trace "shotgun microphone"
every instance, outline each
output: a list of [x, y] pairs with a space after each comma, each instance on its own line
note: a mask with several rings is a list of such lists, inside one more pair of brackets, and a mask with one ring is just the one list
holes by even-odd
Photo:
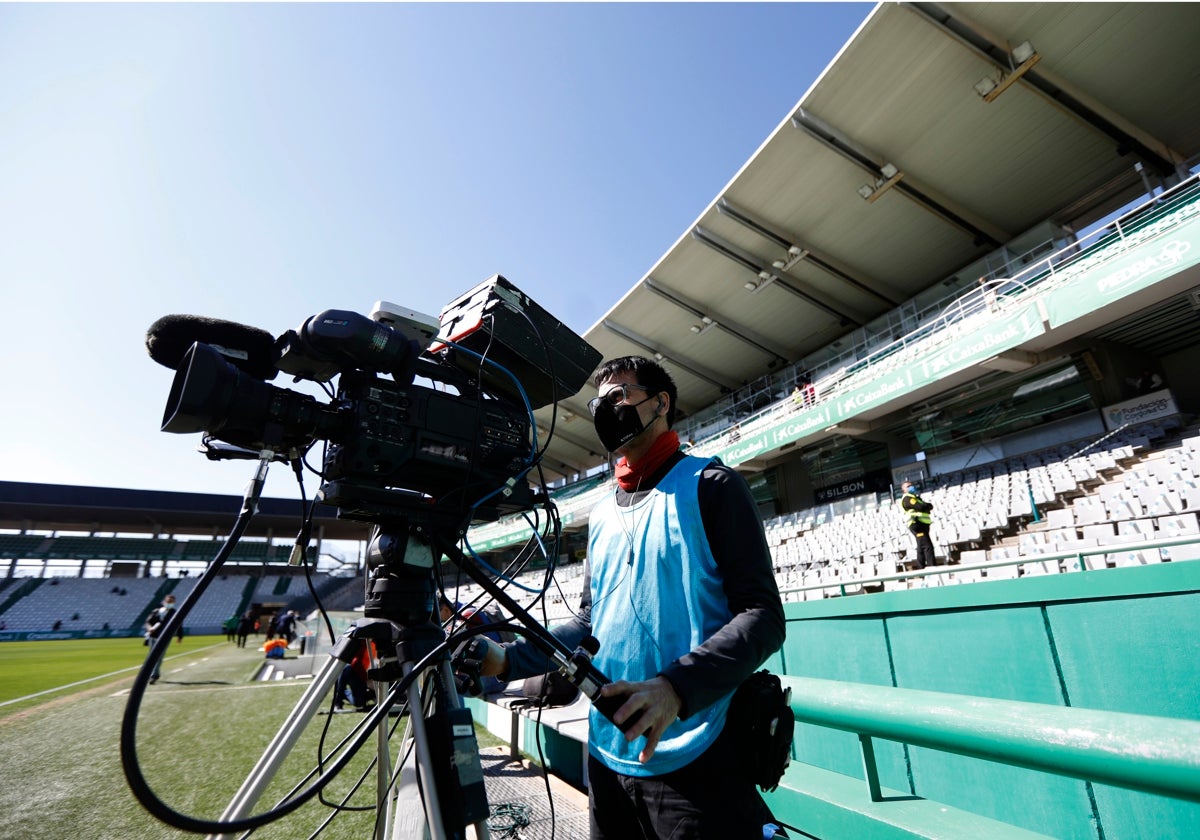
[[146, 347], [152, 359], [162, 365], [175, 370], [194, 343], [209, 344], [231, 363], [243, 371], [263, 380], [275, 378], [279, 356], [275, 337], [262, 329], [229, 321], [198, 316], [177, 314], [161, 317], [147, 330]]

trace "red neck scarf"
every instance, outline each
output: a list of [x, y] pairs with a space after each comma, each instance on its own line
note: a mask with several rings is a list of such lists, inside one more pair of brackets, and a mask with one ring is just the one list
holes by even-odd
[[622, 457], [615, 466], [615, 477], [620, 488], [628, 493], [636, 492], [643, 480], [654, 474], [679, 448], [679, 439], [675, 430], [668, 430], [658, 437], [636, 465], [629, 464], [627, 457]]

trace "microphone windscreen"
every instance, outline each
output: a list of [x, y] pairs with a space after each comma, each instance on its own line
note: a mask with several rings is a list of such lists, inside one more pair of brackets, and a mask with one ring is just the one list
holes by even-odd
[[580, 647], [590, 655], [594, 655], [599, 651], [600, 644], [597, 638], [591, 635], [586, 635], [580, 642]]
[[238, 368], [263, 380], [273, 379], [277, 371], [275, 367], [279, 354], [274, 336], [262, 329], [219, 319], [188, 315], [166, 315], [153, 323], [147, 332], [146, 345], [151, 359], [171, 369], [177, 369], [184, 356], [194, 343], [198, 342], [212, 346]]

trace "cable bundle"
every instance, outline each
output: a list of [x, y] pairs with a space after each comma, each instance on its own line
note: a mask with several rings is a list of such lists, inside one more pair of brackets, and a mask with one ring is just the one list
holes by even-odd
[[502, 803], [491, 806], [491, 814], [487, 821], [487, 827], [494, 837], [504, 840], [510, 838], [517, 840], [521, 837], [520, 829], [530, 826], [530, 806], [518, 803]]

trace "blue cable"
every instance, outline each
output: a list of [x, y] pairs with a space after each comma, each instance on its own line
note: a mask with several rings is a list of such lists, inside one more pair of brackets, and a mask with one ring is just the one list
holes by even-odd
[[526, 393], [519, 379], [510, 371], [498, 362], [486, 358], [477, 352], [447, 339], [438, 339], [441, 343], [466, 353], [478, 359], [483, 363], [491, 365], [509, 377], [515, 385], [524, 405], [530, 420], [533, 438], [530, 458], [526, 462], [530, 468], [533, 464], [533, 455], [538, 451], [537, 440], [537, 425], [534, 419], [533, 412]]

